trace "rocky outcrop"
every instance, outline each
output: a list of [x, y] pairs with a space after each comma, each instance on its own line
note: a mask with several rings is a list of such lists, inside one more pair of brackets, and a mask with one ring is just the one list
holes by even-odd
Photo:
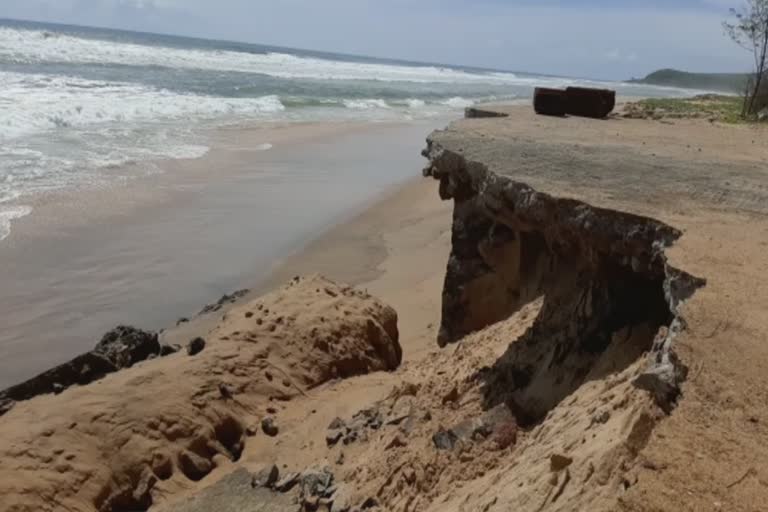
[[26, 381], [0, 392], [0, 416], [12, 408], [13, 403], [24, 400], [28, 400], [42, 394], [59, 393], [74, 385], [85, 385], [102, 378], [107, 375], [132, 366], [140, 361], [174, 352], [170, 348], [163, 349], [158, 341], [157, 333], [145, 331], [133, 327], [119, 326], [105, 334], [92, 350]]
[[441, 346], [461, 340], [465, 335], [507, 318], [532, 300], [543, 296], [543, 305], [535, 323], [483, 377], [488, 381], [487, 408], [503, 402], [513, 405], [515, 416], [522, 425], [535, 423], [580, 385], [604, 352], [616, 351], [623, 360], [615, 364], [622, 367], [650, 352], [648, 370], [636, 379], [636, 385], [651, 392], [661, 407], [668, 411], [673, 406], [687, 371], [674, 352], [674, 338], [685, 326], [677, 307], [705, 282], [669, 265], [664, 251], [682, 234], [675, 228], [653, 219], [592, 206], [581, 201], [553, 197], [510, 178], [492, 173], [482, 162], [467, 160], [462, 154], [443, 147], [431, 138], [424, 153], [430, 162], [424, 173], [440, 181], [440, 198], [454, 200], [452, 247], [443, 290], [442, 319], [438, 339]]

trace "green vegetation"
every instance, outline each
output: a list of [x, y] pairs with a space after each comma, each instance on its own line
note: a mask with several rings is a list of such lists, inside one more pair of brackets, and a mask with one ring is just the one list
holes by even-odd
[[663, 69], [654, 72], [641, 79], [633, 79], [628, 82], [635, 83], [664, 86], [698, 89], [743, 94], [748, 78], [748, 74], [722, 73], [692, 73], [671, 69]]
[[688, 98], [661, 99], [655, 98], [642, 100], [625, 105], [623, 116], [628, 118], [651, 119], [686, 119], [699, 118], [728, 123], [737, 123], [743, 121], [742, 112], [743, 101], [741, 97], [709, 94]]

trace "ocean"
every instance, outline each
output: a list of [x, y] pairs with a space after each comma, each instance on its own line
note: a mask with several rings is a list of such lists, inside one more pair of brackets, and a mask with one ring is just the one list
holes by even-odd
[[621, 95], [672, 96], [691, 94], [683, 90], [459, 67], [367, 58], [240, 43], [27, 22], [0, 20], [0, 241], [9, 235], [12, 221], [33, 212], [31, 198], [48, 192], [113, 185], [141, 173], [157, 172], [156, 160], [202, 157], [208, 150], [205, 134], [211, 129], [234, 124], [313, 122], [359, 120], [375, 122], [421, 120], [448, 115], [476, 103], [529, 98], [535, 86], [557, 86], [576, 83], [617, 89]]

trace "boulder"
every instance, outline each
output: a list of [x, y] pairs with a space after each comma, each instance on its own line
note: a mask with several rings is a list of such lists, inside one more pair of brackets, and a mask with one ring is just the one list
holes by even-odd
[[127, 368], [138, 362], [146, 360], [151, 356], [155, 356], [161, 353], [161, 349], [157, 333], [142, 330], [128, 326], [118, 326], [105, 334], [97, 344], [93, 352], [102, 356], [112, 363], [118, 369]]
[[197, 337], [190, 341], [187, 347], [187, 352], [189, 356], [194, 356], [198, 354], [203, 351], [206, 345], [206, 341], [201, 337]]
[[264, 487], [271, 488], [277, 484], [280, 476], [278, 467], [273, 464], [262, 470], [253, 477], [253, 481], [252, 483], [253, 487]]
[[274, 437], [278, 435], [279, 431], [278, 427], [275, 422], [273, 418], [269, 417], [263, 419], [261, 423], [262, 430], [267, 436]]

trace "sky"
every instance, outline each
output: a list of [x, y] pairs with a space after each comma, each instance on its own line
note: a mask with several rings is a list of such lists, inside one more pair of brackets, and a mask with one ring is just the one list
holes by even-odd
[[185, 35], [390, 58], [604, 79], [623, 79], [642, 76], [661, 67], [703, 72], [737, 72], [749, 69], [750, 55], [726, 38], [721, 25], [731, 7], [740, 6], [742, 0], [243, 0], [0, 0], [0, 17]]

